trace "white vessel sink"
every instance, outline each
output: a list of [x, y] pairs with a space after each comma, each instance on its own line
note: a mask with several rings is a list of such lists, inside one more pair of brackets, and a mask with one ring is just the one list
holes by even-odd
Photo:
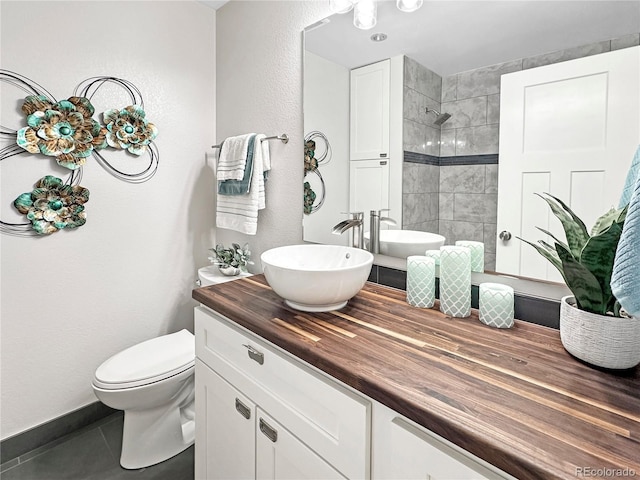
[[286, 304], [295, 309], [313, 312], [331, 311], [344, 307], [351, 298], [361, 290], [368, 278], [374, 258], [372, 254], [364, 250], [350, 247], [331, 245], [317, 245], [292, 245], [275, 248], [264, 252], [261, 257], [264, 274], [268, 283], [275, 292], [285, 300]]
[[[380, 230], [380, 254], [396, 257], [403, 258], [413, 255], [424, 255], [426, 250], [438, 249], [445, 243], [445, 237], [438, 234], [428, 232], [408, 230]], [[369, 236], [369, 232], [364, 233], [365, 242], [368, 246]]]

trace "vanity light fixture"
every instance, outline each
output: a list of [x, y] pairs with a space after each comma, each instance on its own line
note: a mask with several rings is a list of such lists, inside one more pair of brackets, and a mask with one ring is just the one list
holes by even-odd
[[423, 0], [397, 0], [396, 4], [398, 9], [404, 12], [410, 13], [415, 11], [419, 9], [423, 4]]
[[[374, 27], [377, 22], [377, 0], [330, 0], [330, 7], [332, 12], [342, 14], [349, 12], [353, 7], [354, 11], [354, 25], [358, 28], [366, 30]], [[396, 5], [398, 9], [404, 12], [413, 12], [419, 9], [423, 5], [423, 0], [396, 0]]]
[[355, 4], [354, 11], [354, 26], [361, 29], [366, 30], [373, 28], [377, 22], [377, 2], [374, 0], [360, 0]]

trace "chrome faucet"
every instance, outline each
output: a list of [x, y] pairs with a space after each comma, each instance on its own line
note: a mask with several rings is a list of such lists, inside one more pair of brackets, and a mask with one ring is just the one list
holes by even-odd
[[332, 234], [340, 235], [350, 229], [350, 246], [357, 248], [364, 248], [364, 235], [363, 226], [364, 212], [349, 212], [347, 214], [351, 217], [335, 225], [332, 229]]
[[369, 246], [369, 251], [376, 254], [380, 252], [380, 224], [385, 223], [394, 226], [398, 224], [394, 219], [387, 217], [382, 217], [381, 215], [383, 211], [389, 211], [389, 209], [382, 209], [377, 211], [372, 209], [370, 213]]

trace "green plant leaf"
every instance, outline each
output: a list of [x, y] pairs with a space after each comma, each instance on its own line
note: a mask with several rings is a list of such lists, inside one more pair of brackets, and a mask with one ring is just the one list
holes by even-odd
[[611, 291], [610, 283], [612, 274], [616, 251], [622, 231], [622, 225], [618, 223], [612, 223], [609, 228], [597, 235], [590, 238], [583, 249], [580, 259], [580, 263], [586, 267], [594, 276], [600, 285], [605, 305], [612, 310], [616, 300]]
[[603, 299], [603, 293], [597, 278], [583, 265], [576, 260], [569, 250], [565, 249], [561, 244], [556, 244], [556, 251], [562, 263], [564, 273], [564, 277], [568, 287], [575, 296], [578, 308], [587, 311], [599, 314], [606, 314], [606, 303]]
[[582, 220], [563, 202], [557, 198], [547, 193], [543, 195], [536, 194], [546, 201], [554, 214], [560, 221], [563, 227], [569, 248], [571, 252], [576, 259], [580, 259], [580, 254], [589, 237], [589, 234]]
[[[552, 246], [545, 242], [541, 240], [536, 243], [530, 242], [526, 240], [519, 237], [515, 237], [520, 240], [530, 245], [534, 248], [556, 268], [564, 278], [564, 273], [562, 263], [556, 251]], [[566, 277], [565, 280], [566, 283]]]
[[539, 230], [547, 235], [549, 235], [555, 242], [560, 244], [564, 246], [565, 248], [569, 249], [568, 245], [560, 240], [553, 234], [545, 229], [544, 229], [540, 227], [535, 227]]
[[595, 236], [600, 234], [610, 227], [614, 223], [623, 223], [626, 216], [627, 206], [623, 209], [617, 209], [613, 208], [598, 218], [595, 223], [591, 231], [591, 235]]

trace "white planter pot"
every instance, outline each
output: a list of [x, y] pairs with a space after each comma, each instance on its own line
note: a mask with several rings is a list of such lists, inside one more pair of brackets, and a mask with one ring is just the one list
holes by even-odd
[[561, 299], [560, 322], [560, 335], [563, 346], [572, 355], [590, 364], [604, 368], [613, 369], [625, 369], [633, 367], [640, 363], [640, 318], [621, 318], [596, 314], [578, 309], [575, 305], [575, 297], [567, 296]]

